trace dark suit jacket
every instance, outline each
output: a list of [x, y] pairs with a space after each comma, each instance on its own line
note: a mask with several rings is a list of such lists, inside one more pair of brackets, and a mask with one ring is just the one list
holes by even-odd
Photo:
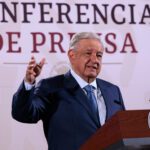
[[[12, 112], [12, 116], [17, 120], [21, 122], [30, 123], [35, 123], [41, 119], [42, 119], [44, 128], [44, 132], [48, 143], [49, 150], [78, 150], [81, 145], [93, 134], [100, 128], [99, 120], [97, 120], [90, 110], [90, 106], [87, 102], [87, 98], [85, 94], [76, 81], [69, 72], [67, 74], [41, 80], [36, 87], [29, 91], [25, 91], [24, 83], [22, 83], [17, 92], [13, 95]], [[107, 111], [106, 120], [107, 120], [119, 110], [124, 110], [124, 106], [121, 94], [119, 89], [117, 86], [100, 79], [96, 79], [97, 84], [101, 91], [105, 102]]]

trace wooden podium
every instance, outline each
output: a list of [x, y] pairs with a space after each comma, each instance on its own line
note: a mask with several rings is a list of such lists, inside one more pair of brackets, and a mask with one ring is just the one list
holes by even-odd
[[150, 110], [132, 110], [128, 111], [121, 111], [117, 113], [109, 120], [105, 123], [105, 125], [100, 128], [86, 143], [81, 146], [80, 150], [150, 150], [150, 129], [148, 123], [148, 115], [150, 111]]

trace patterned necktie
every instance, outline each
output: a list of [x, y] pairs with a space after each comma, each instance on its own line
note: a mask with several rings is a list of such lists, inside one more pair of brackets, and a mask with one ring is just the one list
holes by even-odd
[[84, 89], [87, 93], [87, 97], [88, 97], [92, 112], [98, 117], [98, 108], [95, 95], [94, 92], [94, 87], [90, 85], [88, 85], [84, 87]]

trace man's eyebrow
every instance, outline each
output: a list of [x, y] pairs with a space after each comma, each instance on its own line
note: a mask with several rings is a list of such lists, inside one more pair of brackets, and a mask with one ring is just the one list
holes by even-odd
[[[86, 51], [92, 52], [94, 50], [91, 48], [86, 48]], [[97, 51], [96, 53], [103, 55], [103, 52], [101, 51]]]
[[103, 55], [103, 52], [99, 51], [96, 53], [101, 54]]
[[87, 51], [92, 51], [94, 49], [90, 48], [86, 48]]

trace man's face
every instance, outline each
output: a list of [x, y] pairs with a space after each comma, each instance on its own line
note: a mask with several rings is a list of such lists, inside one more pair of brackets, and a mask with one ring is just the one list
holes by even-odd
[[99, 41], [95, 39], [81, 39], [77, 44], [76, 50], [69, 50], [68, 54], [70, 61], [72, 65], [73, 70], [83, 79], [89, 83], [93, 81], [98, 75], [101, 69], [101, 64], [103, 52], [103, 47]]

